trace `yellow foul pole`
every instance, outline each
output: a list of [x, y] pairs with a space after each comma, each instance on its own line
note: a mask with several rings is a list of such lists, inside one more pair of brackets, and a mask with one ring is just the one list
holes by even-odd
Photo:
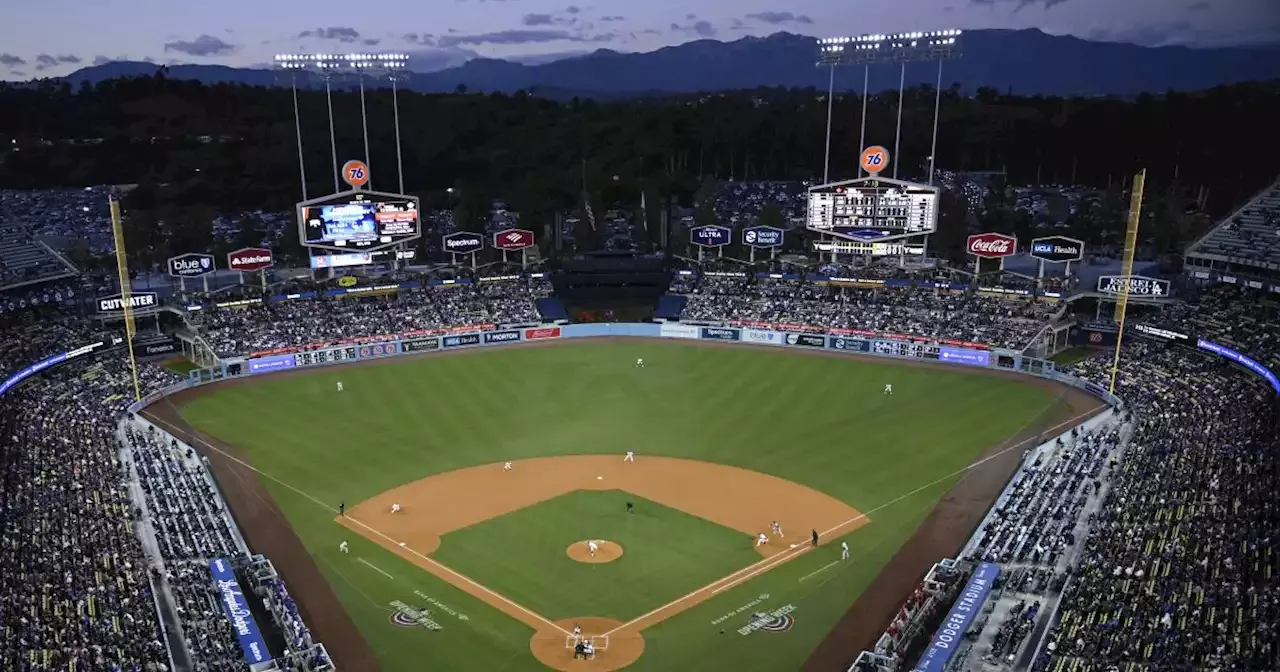
[[1121, 348], [1124, 332], [1125, 318], [1133, 268], [1133, 261], [1136, 249], [1146, 171], [1145, 169], [1134, 176], [1121, 271], [1122, 283], [1116, 302], [1116, 310], [1115, 317], [1118, 329], [1112, 368], [1110, 376], [1109, 392], [1114, 395], [1115, 391]]
[[131, 373], [136, 402], [141, 400], [140, 388], [137, 371], [137, 367], [133, 344], [133, 338], [136, 331], [133, 310], [131, 303], [131, 285], [129, 279], [127, 260], [119, 201], [113, 197], [109, 197], [109, 203], [121, 296], [122, 305], [126, 327], [126, 342], [129, 354]]

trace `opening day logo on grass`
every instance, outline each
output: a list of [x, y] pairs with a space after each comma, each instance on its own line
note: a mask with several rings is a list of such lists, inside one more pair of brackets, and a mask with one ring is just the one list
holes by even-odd
[[718, 625], [723, 622], [728, 620], [739, 614], [759, 605], [770, 598], [768, 593], [762, 593], [755, 599], [740, 606], [736, 609], [722, 615], [711, 622], [712, 625]]
[[398, 627], [410, 628], [419, 627], [432, 631], [443, 630], [442, 626], [432, 619], [432, 615], [430, 611], [415, 608], [397, 600], [390, 603], [394, 610], [388, 619], [392, 624]]
[[758, 630], [768, 632], [785, 632], [790, 630], [795, 622], [791, 613], [797, 609], [794, 605], [788, 604], [770, 612], [753, 612], [751, 621], [745, 626], [738, 629], [738, 633], [745, 636]]
[[462, 621], [468, 621], [469, 617], [465, 614], [456, 611], [432, 597], [415, 589], [414, 594], [428, 603], [436, 607], [441, 611]]

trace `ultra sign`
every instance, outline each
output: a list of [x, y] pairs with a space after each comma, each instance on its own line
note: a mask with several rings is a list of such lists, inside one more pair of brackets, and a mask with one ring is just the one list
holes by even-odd
[[167, 265], [168, 275], [175, 277], [198, 277], [215, 271], [214, 257], [208, 254], [188, 253], [168, 259]]
[[1052, 263], [1077, 262], [1082, 260], [1084, 242], [1076, 239], [1060, 236], [1043, 237], [1032, 240], [1030, 256]]
[[729, 244], [731, 239], [731, 230], [725, 227], [714, 225], [709, 225], [694, 228], [690, 230], [690, 237], [692, 244], [703, 247], [721, 247]]

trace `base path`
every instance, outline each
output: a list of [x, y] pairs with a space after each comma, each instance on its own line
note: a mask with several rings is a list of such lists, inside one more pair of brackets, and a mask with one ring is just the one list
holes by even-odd
[[[440, 474], [389, 490], [349, 508], [335, 521], [536, 630], [530, 648], [541, 662], [555, 669], [615, 670], [634, 662], [643, 650], [642, 630], [677, 615], [727, 589], [803, 554], [809, 544], [795, 548], [779, 543], [755, 546], [756, 535], [770, 532], [770, 523], [777, 520], [785, 530], [827, 530], [824, 539], [836, 539], [870, 522], [869, 518], [840, 500], [800, 484], [760, 472], [696, 460], [640, 456], [633, 462], [624, 462], [621, 455], [586, 455], [528, 459], [516, 462], [509, 472], [499, 462]], [[443, 535], [579, 490], [620, 490], [743, 533], [743, 541], [763, 556], [760, 561], [626, 623], [597, 618], [576, 619], [586, 633], [608, 641], [592, 661], [574, 660], [572, 647], [564, 647], [575, 623], [554, 620], [536, 613], [429, 557], [439, 546]], [[566, 549], [572, 558], [589, 560], [585, 539]], [[620, 555], [622, 548], [603, 540], [595, 561], [602, 561], [611, 547]]]
[[619, 544], [605, 540], [596, 540], [597, 548], [593, 554], [590, 549], [587, 541], [580, 541], [570, 545], [566, 550], [567, 556], [576, 561], [591, 564], [607, 563], [615, 561], [623, 555], [623, 549]]

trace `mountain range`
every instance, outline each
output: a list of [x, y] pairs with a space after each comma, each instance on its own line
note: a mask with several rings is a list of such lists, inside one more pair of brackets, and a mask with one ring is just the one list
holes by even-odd
[[[427, 93], [454, 92], [460, 85], [473, 92], [535, 91], [550, 97], [583, 96], [601, 98], [773, 87], [827, 87], [829, 71], [816, 67], [816, 38], [779, 32], [767, 37], [748, 37], [728, 42], [704, 39], [645, 53], [624, 53], [603, 49], [546, 63], [477, 58], [457, 67], [409, 75], [404, 88]], [[1098, 96], [1201, 89], [1237, 82], [1280, 79], [1280, 46], [1199, 49], [1177, 46], [1151, 47], [1050, 35], [1036, 29], [967, 31], [962, 37], [960, 58], [943, 63], [942, 86], [956, 84], [969, 93], [983, 86], [1025, 95]], [[169, 78], [274, 86], [289, 85], [290, 77], [274, 70], [208, 65], [167, 65]], [[152, 75], [162, 66], [141, 62], [112, 62], [81, 69], [63, 78], [76, 86], [119, 77]], [[870, 89], [878, 91], [897, 87], [900, 73], [897, 65], [879, 65], [870, 69]], [[907, 64], [906, 85], [935, 83], [938, 65], [933, 62]], [[838, 90], [860, 90], [863, 82], [862, 67], [837, 69], [835, 83]]]

